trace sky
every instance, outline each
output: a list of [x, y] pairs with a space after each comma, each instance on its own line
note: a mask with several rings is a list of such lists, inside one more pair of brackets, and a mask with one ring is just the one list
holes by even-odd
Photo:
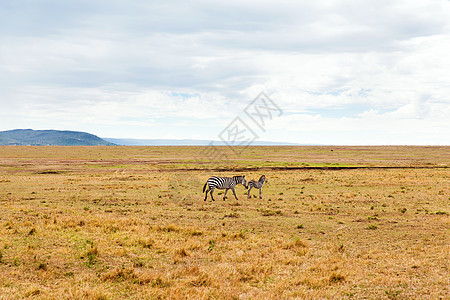
[[[379, 0], [255, 1], [251, 0], [207, 1], [83, 0], [1, 0], [0, 5], [0, 131], [21, 128], [87, 131], [101, 137], [118, 138], [219, 140], [237, 117], [258, 140], [291, 142], [302, 144], [365, 145], [450, 145], [450, 0]], [[262, 92], [280, 109], [276, 114], [268, 114], [262, 129], [244, 112]]]

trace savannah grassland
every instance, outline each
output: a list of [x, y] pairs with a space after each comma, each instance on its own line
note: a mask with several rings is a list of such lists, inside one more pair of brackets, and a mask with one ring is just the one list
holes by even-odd
[[[318, 299], [449, 299], [450, 225], [450, 147], [250, 147], [228, 161], [212, 161], [202, 147], [31, 147], [7, 146], [0, 149], [0, 299], [116, 299], [128, 297], [138, 299]], [[210, 175], [234, 176], [243, 174], [248, 179], [257, 179], [264, 173], [269, 181], [263, 188], [263, 199], [246, 197], [246, 190], [241, 185], [237, 187], [238, 202], [230, 193], [224, 202], [219, 190], [215, 192], [216, 201], [203, 201], [202, 187]], [[227, 148], [216, 148], [231, 154]]]

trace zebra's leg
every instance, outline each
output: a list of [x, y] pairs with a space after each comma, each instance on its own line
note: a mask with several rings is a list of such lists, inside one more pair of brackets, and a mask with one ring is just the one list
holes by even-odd
[[215, 187], [211, 188], [210, 196], [211, 194], [212, 201], [215, 201], [213, 197], [213, 195], [214, 188]]
[[209, 186], [207, 190], [206, 190], [204, 202], [205, 201], [207, 200], [208, 193], [210, 190]]
[[234, 195], [236, 199], [237, 201], [238, 199], [235, 192], [234, 187], [231, 188]]
[[248, 198], [251, 198], [250, 193], [250, 192], [253, 187], [253, 185], [249, 185], [248, 194]]
[[225, 200], [226, 196], [227, 193], [229, 189], [227, 189], [229, 188], [225, 189], [225, 194], [224, 192], [223, 200]]
[[262, 188], [263, 187], [259, 188], [259, 198], [262, 199], [261, 192]]

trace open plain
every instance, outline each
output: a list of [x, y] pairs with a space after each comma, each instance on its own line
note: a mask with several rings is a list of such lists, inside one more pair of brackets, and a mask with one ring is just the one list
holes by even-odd
[[[0, 299], [114, 299], [127, 297], [137, 299], [315, 299], [449, 299], [450, 291], [450, 147], [413, 147], [391, 146], [379, 147], [309, 146], [228, 148], [219, 146], [213, 149], [221, 154], [220, 159], [213, 159], [211, 149], [203, 147], [48, 147], [0, 146]], [[240, 175], [257, 180], [263, 173], [268, 179], [262, 190], [262, 200], [257, 197], [257, 189], [249, 200], [243, 185], [237, 187], [238, 202], [230, 192], [222, 201], [223, 191], [215, 190], [215, 202], [203, 201], [202, 186], [211, 175], [229, 176]]]

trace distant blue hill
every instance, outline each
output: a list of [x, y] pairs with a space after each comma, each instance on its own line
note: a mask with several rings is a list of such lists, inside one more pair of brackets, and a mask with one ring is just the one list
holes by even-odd
[[[186, 139], [140, 139], [118, 138], [101, 138], [90, 133], [74, 131], [44, 130], [20, 129], [13, 129], [15, 130], [0, 131], [0, 145], [18, 145], [53, 146], [51, 145], [70, 146], [119, 145], [130, 146], [206, 146], [211, 144], [218, 146], [228, 145], [222, 141]], [[300, 145], [294, 143], [262, 141], [255, 141], [250, 144], [256, 146]]]
[[113, 145], [115, 144], [102, 139], [95, 135], [84, 132], [70, 131], [48, 130], [17, 129], [16, 129], [14, 130], [4, 131], [0, 131], [0, 145], [20, 145], [51, 146], [84, 146]]
[[[226, 145], [226, 143], [222, 141], [201, 140], [189, 139], [139, 139], [117, 138], [102, 138], [106, 141], [113, 143], [117, 145], [132, 146], [206, 146], [213, 142], [213, 145], [221, 146], [222, 145]], [[263, 141], [255, 141], [250, 144], [255, 146], [276, 145], [299, 145], [294, 143], [277, 142]]]

